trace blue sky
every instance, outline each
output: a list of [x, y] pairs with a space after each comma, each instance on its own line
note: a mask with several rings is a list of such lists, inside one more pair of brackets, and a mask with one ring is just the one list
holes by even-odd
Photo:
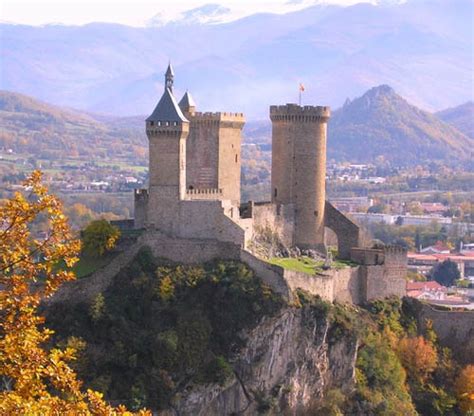
[[[76, 24], [83, 24], [96, 21], [120, 23], [135, 26], [145, 26], [154, 16], [159, 15], [159, 21], [166, 21], [178, 18], [184, 11], [202, 6], [211, 3], [217, 3], [217, 1], [189, 0], [0, 0], [0, 17], [1, 21], [33, 25], [41, 25], [51, 23]], [[229, 9], [224, 18], [228, 20], [259, 12], [271, 12], [280, 13], [303, 8], [323, 1], [317, 0], [219, 0], [219, 4]], [[323, 0], [327, 3], [349, 5], [364, 1], [373, 3], [377, 0]]]

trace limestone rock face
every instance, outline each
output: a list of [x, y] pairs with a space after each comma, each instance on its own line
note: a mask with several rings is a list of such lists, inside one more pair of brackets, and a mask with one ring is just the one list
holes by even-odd
[[172, 409], [162, 413], [162, 415], [198, 416], [255, 415], [260, 413], [270, 415], [302, 415], [311, 402], [323, 396], [324, 392], [331, 388], [339, 388], [346, 393], [353, 387], [357, 344], [357, 338], [351, 334], [339, 335], [336, 340], [331, 335], [330, 324], [326, 318], [313, 309], [287, 307], [277, 317], [266, 318], [254, 329], [246, 335], [246, 345], [232, 361], [235, 376], [223, 386], [216, 384], [201, 386], [190, 386], [176, 399]]

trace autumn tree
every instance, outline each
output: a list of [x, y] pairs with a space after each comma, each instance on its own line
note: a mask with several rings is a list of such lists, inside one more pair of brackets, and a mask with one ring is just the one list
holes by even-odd
[[437, 363], [437, 352], [431, 342], [425, 340], [422, 336], [420, 336], [411, 338], [405, 337], [400, 340], [398, 347], [398, 352], [400, 359], [410, 378], [422, 384], [426, 381], [429, 375], [436, 369]]
[[430, 272], [430, 279], [436, 281], [440, 284], [448, 287], [453, 286], [456, 280], [460, 279], [460, 272], [455, 262], [448, 259], [440, 263], [436, 264]]
[[120, 236], [120, 232], [118, 228], [110, 224], [107, 220], [102, 219], [100, 220], [96, 220], [91, 222], [82, 233], [83, 249], [85, 253], [91, 256], [100, 257], [106, 252], [114, 248], [117, 241]]
[[[124, 407], [112, 408], [104, 402], [100, 393], [91, 390], [81, 391], [82, 384], [67, 363], [74, 359], [74, 348], [67, 347], [63, 350], [56, 348], [45, 350], [45, 344], [52, 336], [52, 331], [44, 327], [44, 318], [38, 315], [38, 308], [41, 301], [52, 296], [63, 283], [75, 279], [71, 271], [60, 269], [57, 265], [63, 262], [70, 268], [77, 260], [80, 244], [72, 235], [60, 202], [55, 196], [48, 194], [47, 190], [41, 183], [41, 172], [35, 171], [24, 183], [27, 195], [17, 193], [0, 207], [0, 375], [2, 383], [0, 394], [0, 414], [57, 415], [131, 415]], [[46, 215], [49, 225], [47, 232], [40, 237], [32, 235], [31, 224], [39, 215]], [[141, 415], [150, 414], [142, 410]]]
[[461, 372], [455, 384], [455, 389], [459, 404], [461, 410], [464, 415], [474, 414], [474, 365], [467, 365]]

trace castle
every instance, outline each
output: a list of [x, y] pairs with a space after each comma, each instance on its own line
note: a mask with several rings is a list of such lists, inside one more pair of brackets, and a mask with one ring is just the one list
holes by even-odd
[[[288, 297], [297, 288], [308, 290], [329, 300], [339, 300], [359, 303], [370, 299], [405, 294], [406, 252], [399, 248], [369, 249], [361, 247], [361, 232], [357, 225], [325, 200], [327, 126], [331, 108], [323, 106], [303, 106], [292, 104], [270, 107], [270, 118], [272, 122], [272, 147], [271, 202], [240, 202], [241, 150], [241, 134], [245, 121], [243, 113], [211, 112], [198, 112], [190, 93], [186, 92], [179, 103], [173, 95], [174, 73], [170, 63], [166, 71], [164, 93], [152, 113], [146, 120], [146, 132], [149, 142], [149, 189], [136, 190], [134, 228], [146, 230], [142, 240], [151, 246], [158, 255], [182, 262], [201, 262], [217, 258], [238, 259], [248, 264], [262, 279], [276, 290]], [[356, 262], [358, 266], [341, 270], [329, 270], [317, 276], [304, 275], [272, 265], [253, 254], [252, 247], [262, 230], [269, 230], [276, 234], [281, 245], [326, 254], [325, 229], [331, 229], [338, 237], [338, 257]]]

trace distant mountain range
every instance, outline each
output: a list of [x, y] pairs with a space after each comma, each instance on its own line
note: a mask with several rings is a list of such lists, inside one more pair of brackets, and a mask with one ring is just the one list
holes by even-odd
[[[333, 112], [328, 129], [328, 160], [374, 163], [377, 159], [388, 161], [398, 165], [413, 165], [438, 161], [446, 163], [467, 163], [471, 160], [474, 141], [455, 127], [442, 121], [438, 116], [417, 108], [395, 93], [391, 87], [384, 85], [371, 89], [362, 96], [346, 103], [343, 107]], [[0, 137], [0, 147], [10, 148], [19, 153], [30, 153], [36, 157], [47, 158], [73, 157], [85, 159], [109, 158], [134, 159], [146, 163], [147, 142], [144, 130], [144, 116], [128, 117], [114, 117], [81, 112], [49, 105], [20, 94], [3, 91], [0, 95], [0, 123], [2, 130]], [[265, 144], [270, 150], [271, 140], [271, 125], [269, 120], [248, 122], [244, 129], [244, 142]], [[459, 107], [459, 111], [447, 110], [439, 114], [460, 114], [467, 104]], [[455, 126], [459, 119], [454, 116], [451, 121]], [[465, 120], [461, 118], [460, 129], [465, 126]]]
[[265, 118], [269, 104], [296, 101], [298, 83], [305, 83], [304, 103], [340, 107], [347, 97], [359, 96], [374, 85], [389, 84], [413, 103], [431, 111], [443, 109], [472, 99], [472, 38], [473, 0], [409, 0], [405, 2], [382, 2], [377, 5], [363, 3], [348, 7], [320, 4], [300, 11], [284, 14], [256, 14], [235, 21], [220, 23], [227, 13], [225, 8], [213, 5], [183, 13], [180, 19], [167, 23], [160, 10], [151, 11], [151, 26], [139, 28], [115, 24], [95, 23], [82, 26], [48, 25], [41, 27], [1, 24], [2, 54], [0, 88], [34, 96], [51, 103], [109, 115], [147, 114], [155, 104], [162, 90], [163, 72], [170, 58], [175, 66], [177, 96], [189, 88], [201, 110], [244, 111], [249, 120]]
[[452, 125], [472, 139], [474, 139], [474, 102], [470, 101], [466, 103], [452, 108], [450, 108], [436, 113], [437, 117], [447, 123]]
[[[114, 118], [99, 116], [95, 116], [78, 111], [51, 105], [21, 94], [4, 91], [0, 91], [0, 148], [10, 149], [15, 153], [32, 156], [37, 159], [59, 160], [65, 158], [72, 158], [86, 160], [98, 160], [102, 158], [111, 160], [124, 159], [131, 161], [136, 160], [144, 163], [148, 144], [143, 129], [138, 130], [138, 121], [134, 118]], [[144, 117], [139, 124], [142, 125]]]
[[363, 96], [352, 101], [347, 101], [342, 108], [333, 113], [329, 127], [328, 157], [338, 160], [350, 160], [354, 159], [363, 162], [372, 162], [377, 158], [382, 158], [400, 165], [409, 165], [426, 163], [433, 160], [449, 162], [455, 160], [471, 160], [474, 147], [474, 140], [468, 137], [452, 126], [443, 122], [433, 114], [424, 111], [410, 104], [386, 84], [367, 91]]

